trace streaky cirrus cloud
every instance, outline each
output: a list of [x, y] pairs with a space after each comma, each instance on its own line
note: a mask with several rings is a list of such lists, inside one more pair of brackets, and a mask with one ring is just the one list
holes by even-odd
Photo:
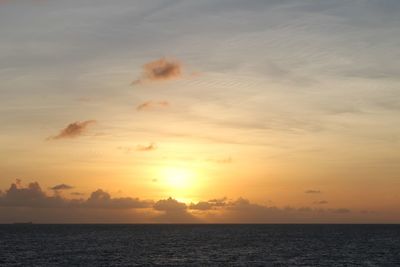
[[137, 84], [141, 84], [146, 82], [163, 81], [178, 79], [182, 77], [182, 66], [180, 62], [174, 59], [161, 58], [161, 59], [156, 60], [143, 65], [142, 72], [139, 78], [132, 82], [133, 85]]
[[165, 108], [169, 106], [169, 102], [165, 101], [146, 101], [137, 106], [136, 109], [138, 111], [150, 110], [158, 108]]
[[77, 121], [69, 124], [63, 129], [60, 132], [60, 133], [55, 136], [50, 137], [47, 139], [54, 139], [52, 140], [62, 139], [75, 138], [81, 136], [87, 131], [88, 127], [96, 123], [96, 121], [94, 120], [87, 120], [81, 122]]
[[50, 188], [51, 189], [56, 191], [63, 190], [69, 190], [74, 188], [75, 187], [65, 184], [58, 184], [60, 185], [56, 185]]

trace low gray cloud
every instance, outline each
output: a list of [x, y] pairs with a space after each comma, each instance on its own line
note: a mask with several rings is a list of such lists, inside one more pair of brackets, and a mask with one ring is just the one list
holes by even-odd
[[42, 190], [40, 186], [37, 182], [29, 183], [27, 187], [22, 187], [21, 183], [18, 179], [16, 182], [11, 184], [10, 188], [4, 192], [4, 193], [0, 198], [0, 206], [21, 207], [66, 207], [66, 201], [58, 195], [54, 196], [49, 196]]
[[[43, 190], [37, 182], [29, 183], [26, 187], [18, 180], [0, 194], [0, 222], [16, 220], [15, 218], [48, 222], [115, 222], [180, 223], [199, 223], [203, 222], [214, 223], [346, 223], [357, 221], [362, 222], [366, 219], [372, 220], [380, 214], [372, 213], [356, 213], [345, 207], [331, 208], [327, 209], [307, 207], [277, 207], [254, 203], [244, 197], [231, 200], [224, 198], [211, 199], [207, 201], [201, 201], [187, 205], [171, 197], [157, 201], [128, 197], [112, 197], [111, 194], [101, 189], [92, 192], [88, 198], [81, 198], [82, 194], [73, 191], [71, 195], [81, 197], [76, 199], [68, 199], [56, 193], [50, 195]], [[323, 204], [323, 199], [318, 203]]]
[[186, 204], [178, 201], [170, 197], [167, 199], [159, 200], [154, 204], [153, 208], [157, 211], [163, 212], [162, 214], [156, 217], [155, 220], [162, 223], [189, 223], [200, 222], [200, 220], [189, 213]]
[[[153, 201], [143, 201], [136, 198], [132, 198], [128, 197], [124, 198], [112, 198], [110, 194], [100, 189], [93, 192], [87, 200], [77, 199], [66, 199], [57, 194], [50, 196], [43, 191], [37, 182], [29, 183], [27, 187], [23, 187], [20, 181], [15, 182], [17, 183], [12, 183], [10, 187], [4, 194], [0, 195], [0, 206], [16, 207], [55, 208], [88, 208], [111, 209], [138, 209], [151, 207]], [[67, 187], [63, 184], [55, 187], [63, 188]]]
[[60, 185], [56, 185], [50, 188], [51, 189], [56, 191], [63, 190], [69, 190], [74, 188], [75, 187], [65, 184], [58, 184]]
[[181, 63], [176, 60], [170, 59], [163, 58], [156, 60], [143, 65], [142, 73], [139, 78], [132, 82], [132, 84], [140, 84], [146, 82], [171, 80], [180, 78], [182, 75], [182, 68]]
[[78, 137], [82, 135], [87, 131], [88, 127], [96, 123], [96, 121], [94, 120], [89, 120], [80, 122], [79, 121], [71, 123], [61, 130], [60, 133], [55, 136], [50, 137], [47, 139], [55, 139], [53, 140], [59, 139], [63, 139], [74, 138]]
[[142, 103], [136, 107], [136, 110], [140, 111], [156, 109], [157, 108], [165, 108], [169, 106], [169, 102], [165, 101], [147, 101]]
[[112, 198], [110, 194], [106, 192], [101, 189], [98, 189], [92, 193], [88, 199], [83, 203], [82, 202], [83, 206], [94, 208], [120, 209], [134, 209], [147, 208], [151, 206], [152, 202], [148, 201], [143, 201], [136, 198], [127, 197], [121, 198]]

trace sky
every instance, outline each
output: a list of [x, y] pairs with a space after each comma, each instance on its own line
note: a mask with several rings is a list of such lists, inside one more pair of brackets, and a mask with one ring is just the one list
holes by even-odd
[[396, 0], [313, 1], [309, 0], [149, 0], [145, 1], [121, 0], [1, 0], [0, 9], [0, 223], [31, 221], [42, 223], [400, 223], [400, 15], [400, 2]]

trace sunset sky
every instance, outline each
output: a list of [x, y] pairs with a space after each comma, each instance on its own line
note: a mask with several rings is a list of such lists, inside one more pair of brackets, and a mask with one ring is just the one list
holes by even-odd
[[400, 0], [313, 1], [309, 0], [186, 0], [115, 0], [64, 1], [60, 0], [1, 0], [0, 8], [0, 221], [156, 223], [180, 222], [229, 223], [321, 222], [326, 223], [373, 222], [400, 223]]

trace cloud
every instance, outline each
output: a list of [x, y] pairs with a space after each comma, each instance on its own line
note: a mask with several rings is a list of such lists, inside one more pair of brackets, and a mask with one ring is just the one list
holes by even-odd
[[95, 208], [119, 209], [137, 209], [151, 207], [149, 206], [153, 203], [149, 201], [142, 201], [137, 198], [126, 197], [122, 198], [112, 198], [110, 194], [106, 192], [101, 189], [99, 189], [94, 192], [89, 197], [84, 204], [84, 206]]
[[[157, 201], [128, 197], [112, 197], [111, 194], [101, 189], [92, 192], [87, 199], [69, 199], [57, 194], [47, 195], [36, 181], [25, 186], [19, 181], [11, 184], [10, 188], [0, 193], [0, 222], [11, 222], [17, 220], [33, 220], [39, 222], [111, 222], [116, 223], [120, 222], [165, 223], [199, 223], [203, 222], [212, 223], [341, 223], [377, 221], [380, 215], [376, 213], [356, 213], [347, 208], [342, 207], [329, 209], [306, 207], [277, 207], [254, 203], [244, 197], [231, 200], [224, 198], [211, 199], [207, 201], [201, 201], [187, 205], [171, 197]], [[74, 192], [70, 195], [82, 196], [80, 193]]]
[[148, 144], [150, 145], [138, 145], [136, 148], [137, 151], [151, 151], [157, 149], [157, 148], [156, 144], [152, 143]]
[[21, 207], [64, 207], [66, 204], [65, 200], [59, 196], [47, 196], [40, 186], [37, 182], [29, 183], [27, 187], [23, 187], [19, 179], [16, 182], [11, 184], [10, 188], [0, 197], [0, 206]]
[[186, 204], [178, 201], [170, 197], [167, 199], [159, 200], [154, 204], [153, 208], [157, 211], [164, 212], [155, 218], [156, 222], [169, 223], [178, 223], [176, 222], [184, 223], [188, 223], [199, 222], [200, 220], [188, 212]]
[[318, 194], [323, 193], [319, 190], [306, 190], [305, 193], [308, 194]]
[[[25, 207], [48, 208], [50, 207], [55, 208], [88, 208], [111, 209], [137, 209], [150, 207], [154, 203], [151, 201], [143, 201], [136, 198], [132, 198], [128, 197], [124, 198], [112, 198], [110, 194], [100, 189], [93, 192], [87, 200], [66, 199], [57, 194], [53, 196], [48, 196], [41, 188], [37, 182], [30, 183], [27, 187], [23, 187], [20, 181], [15, 182], [17, 183], [12, 183], [9, 189], [2, 195], [0, 195], [0, 206], [15, 207]], [[66, 188], [66, 185], [63, 184], [55, 187]]]
[[82, 196], [86, 194], [79, 192], [78, 192], [71, 192], [70, 195], [77, 196]]
[[74, 188], [75, 187], [65, 184], [61, 184], [54, 186], [49, 189], [56, 190], [56, 191], [59, 190], [69, 190]]
[[146, 101], [137, 106], [136, 108], [138, 111], [149, 110], [157, 108], [165, 108], [169, 106], [169, 102], [165, 101]]
[[143, 65], [142, 73], [140, 77], [131, 84], [140, 84], [145, 82], [162, 81], [170, 80], [175, 79], [181, 78], [182, 74], [182, 68], [181, 64], [177, 61], [172, 59], [161, 58], [161, 59], [156, 60]]
[[58, 135], [51, 137], [48, 138], [50, 139], [57, 139], [74, 138], [78, 137], [84, 134], [89, 126], [94, 124], [97, 122], [94, 120], [86, 120], [88, 121], [76, 122], [70, 123], [66, 128], [62, 129]]
[[328, 201], [322, 200], [320, 201], [313, 202], [315, 203], [313, 204], [320, 205], [328, 204]]
[[196, 210], [204, 210], [202, 211], [215, 209], [218, 207], [222, 207], [226, 205], [226, 198], [222, 198], [220, 199], [214, 199], [207, 201], [201, 201], [197, 203], [192, 203], [189, 205], [189, 209]]

